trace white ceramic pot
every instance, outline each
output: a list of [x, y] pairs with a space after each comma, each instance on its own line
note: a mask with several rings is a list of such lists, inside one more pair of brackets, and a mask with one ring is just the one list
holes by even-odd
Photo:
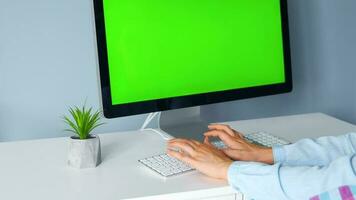
[[77, 137], [72, 136], [69, 140], [68, 160], [67, 161], [68, 166], [75, 168], [81, 169], [88, 168], [94, 168], [100, 164], [101, 162], [101, 149], [100, 140], [98, 136], [94, 135], [89, 138], [90, 139], [81, 140]]

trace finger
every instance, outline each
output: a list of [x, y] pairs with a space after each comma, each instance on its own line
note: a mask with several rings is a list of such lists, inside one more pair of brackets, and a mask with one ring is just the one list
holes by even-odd
[[198, 148], [197, 147], [200, 143], [198, 141], [185, 139], [172, 139], [174, 140], [170, 140], [168, 144], [177, 142], [180, 143], [184, 143], [188, 144], [194, 148]]
[[194, 159], [190, 157], [185, 155], [181, 152], [173, 151], [168, 149], [167, 152], [168, 155], [172, 157], [182, 161], [186, 163], [191, 166], [193, 166], [194, 163]]
[[195, 155], [195, 151], [194, 147], [189, 144], [190, 143], [182, 142], [173, 142], [168, 144], [168, 149], [177, 149], [177, 148], [189, 154], [190, 155]]
[[236, 139], [235, 137], [235, 141], [243, 144], [245, 143], [249, 143], [246, 139], [244, 134], [240, 133], [238, 133]]
[[209, 125], [208, 127], [209, 129], [218, 130], [224, 131], [230, 135], [233, 136], [235, 136], [235, 132], [230, 126], [221, 124], [212, 124], [214, 125]]
[[179, 138], [175, 138], [170, 140], [169, 139], [168, 143], [180, 141], [189, 141], [186, 139]]
[[194, 140], [190, 140], [190, 142], [194, 143], [197, 147], [198, 146], [202, 144], [203, 143], [201, 143], [198, 141]]
[[239, 136], [240, 138], [242, 136], [243, 138], [244, 134], [239, 131], [232, 129], [234, 131], [235, 135]]
[[207, 137], [217, 137], [221, 139], [226, 145], [230, 146], [234, 144], [234, 138], [230, 135], [223, 131], [215, 130], [211, 130], [213, 131], [209, 131], [204, 134]]
[[210, 146], [213, 146], [209, 140], [209, 138], [210, 137], [206, 136], [204, 138], [204, 144], [206, 144]]
[[168, 141], [168, 143], [179, 142], [190, 143], [193, 141], [191, 140], [179, 138], [175, 138], [177, 139], [172, 139]]
[[229, 146], [235, 145], [239, 145], [245, 143], [247, 143], [246, 142], [243, 135], [239, 136], [240, 135], [231, 136], [225, 132], [224, 131], [216, 130], [211, 130], [213, 131], [209, 131], [204, 134], [205, 136], [214, 137], [219, 137], [223, 142]]
[[209, 137], [217, 137], [221, 139], [224, 138], [228, 139], [232, 139], [233, 137], [227, 133], [223, 131], [217, 130], [211, 130], [206, 132], [205, 131], [204, 136]]
[[244, 135], [241, 133], [240, 132], [236, 132], [237, 136], [241, 138], [242, 139], [244, 139]]

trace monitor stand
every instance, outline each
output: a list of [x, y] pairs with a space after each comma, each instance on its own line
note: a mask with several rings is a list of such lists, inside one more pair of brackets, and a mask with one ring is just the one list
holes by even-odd
[[161, 112], [151, 113], [147, 118], [141, 129], [142, 130], [152, 130], [156, 132], [166, 139], [176, 138], [195, 139], [193, 140], [203, 141], [203, 133], [207, 131], [208, 123], [201, 119], [200, 114], [200, 107], [195, 107], [193, 108], [187, 108], [167, 111]]

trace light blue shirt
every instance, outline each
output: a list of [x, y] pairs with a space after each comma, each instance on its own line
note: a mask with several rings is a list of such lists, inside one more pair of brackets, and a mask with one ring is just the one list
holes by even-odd
[[323, 137], [315, 140], [311, 139], [304, 139], [290, 145], [273, 147], [275, 165], [268, 165], [260, 163], [236, 161], [229, 167], [228, 174], [228, 180], [230, 185], [250, 198], [257, 200], [306, 200], [314, 196], [339, 187], [343, 185], [356, 185], [356, 133], [351, 133], [337, 137]]

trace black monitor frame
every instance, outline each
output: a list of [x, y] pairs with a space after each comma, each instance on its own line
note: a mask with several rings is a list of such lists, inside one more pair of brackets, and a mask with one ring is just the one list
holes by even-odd
[[175, 109], [197, 106], [223, 102], [256, 97], [277, 94], [286, 93], [292, 91], [292, 81], [291, 62], [290, 47], [289, 32], [288, 13], [287, 0], [280, 0], [281, 9], [282, 23], [284, 54], [285, 77], [286, 79], [284, 83], [231, 90], [199, 94], [176, 97], [153, 100], [117, 105], [112, 105], [108, 60], [107, 52], [103, 4], [103, 0], [93, 0], [94, 6], [96, 30], [98, 54], [99, 58], [99, 65], [103, 111], [105, 118], [111, 118], [120, 117], [147, 113]]

